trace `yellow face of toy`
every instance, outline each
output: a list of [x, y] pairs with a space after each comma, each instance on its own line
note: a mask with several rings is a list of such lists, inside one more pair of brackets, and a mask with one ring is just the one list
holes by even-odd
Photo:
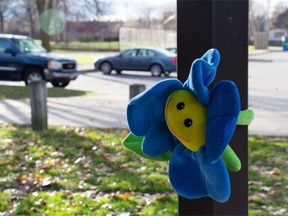
[[170, 94], [166, 102], [165, 111], [165, 116], [168, 127], [172, 134], [184, 145], [189, 149], [195, 152], [199, 150], [205, 143], [206, 120], [207, 120], [206, 108], [200, 104], [196, 98], [187, 90], [178, 90]]

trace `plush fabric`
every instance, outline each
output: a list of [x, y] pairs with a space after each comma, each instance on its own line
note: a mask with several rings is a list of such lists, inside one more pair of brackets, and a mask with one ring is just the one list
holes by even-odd
[[228, 145], [221, 156], [225, 164], [229, 171], [234, 172], [238, 172], [241, 168], [241, 162], [240, 160], [231, 147]]
[[207, 115], [207, 111], [206, 107], [202, 106], [199, 102], [189, 91], [185, 90], [178, 90], [171, 93], [166, 102], [165, 111], [165, 116], [166, 122], [171, 133], [184, 145], [189, 149], [193, 151], [198, 151], [205, 143], [205, 138]]
[[248, 109], [240, 111], [237, 122], [237, 125], [248, 125], [253, 121], [254, 117], [254, 112], [253, 110], [248, 108]]
[[189, 199], [200, 198], [200, 197], [209, 196], [219, 202], [223, 202], [227, 201], [230, 195], [230, 182], [227, 169], [222, 159], [218, 160], [216, 163], [212, 164], [206, 159], [205, 151], [206, 150], [202, 149], [196, 152], [192, 152], [184, 147], [183, 145], [178, 145], [173, 152], [170, 160], [169, 169], [169, 176], [171, 184], [175, 191], [182, 196]]
[[145, 154], [142, 149], [142, 144], [144, 137], [142, 136], [136, 136], [130, 132], [125, 138], [122, 142], [123, 146], [127, 149], [133, 152], [139, 156], [144, 158], [159, 161], [169, 161], [171, 156], [171, 151], [168, 151], [161, 155], [157, 157], [152, 157]]
[[169, 163], [169, 177], [172, 186], [177, 193], [182, 196], [191, 199], [208, 196], [219, 202], [224, 202], [228, 200], [230, 195], [230, 182], [227, 167], [231, 168], [234, 171], [238, 171], [241, 166], [239, 159], [231, 148], [227, 147], [235, 130], [240, 110], [240, 100], [238, 90], [235, 84], [231, 81], [220, 81], [210, 92], [209, 87], [216, 75], [216, 71], [220, 60], [220, 53], [215, 49], [210, 49], [200, 59], [196, 59], [192, 64], [189, 76], [186, 82], [182, 83], [176, 79], [167, 79], [157, 83], [153, 86], [134, 98], [130, 100], [127, 109], [127, 120], [128, 126], [133, 136], [143, 136], [140, 153], [138, 148], [137, 154], [143, 154], [151, 158], [155, 158], [160, 157], [165, 154], [171, 153], [171, 157]]
[[238, 91], [236, 85], [231, 81], [222, 81], [217, 84], [210, 94], [210, 100], [208, 106], [207, 114], [208, 118], [206, 130], [206, 141], [205, 146], [207, 154], [207, 158], [210, 163], [216, 162], [223, 152], [230, 141], [236, 127], [237, 121], [238, 116], [240, 111], [240, 101]]
[[220, 55], [217, 49], [210, 49], [199, 59], [197, 59], [192, 63], [190, 71], [189, 76], [185, 83], [184, 82], [184, 87], [192, 92], [197, 98], [202, 105], [206, 105], [208, 103], [209, 99], [209, 92], [208, 87], [212, 82], [214, 79], [216, 75], [217, 67], [220, 61]]

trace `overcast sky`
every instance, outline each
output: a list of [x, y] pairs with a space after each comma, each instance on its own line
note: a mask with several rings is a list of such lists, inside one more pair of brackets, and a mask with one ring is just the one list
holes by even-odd
[[[176, 10], [176, 4], [177, 0], [110, 0], [113, 5], [113, 13], [108, 15], [104, 18], [105, 20], [109, 19], [114, 20], [122, 20], [124, 21], [130, 18], [136, 18], [146, 9], [150, 7], [154, 13], [157, 13], [157, 8], [170, 7], [174, 7]], [[274, 8], [281, 3], [285, 6], [288, 7], [288, 0], [250, 0], [255, 2], [259, 7], [260, 13], [262, 12], [260, 11], [266, 11], [269, 7], [269, 13], [273, 13]], [[225, 0], [228, 1], [232, 1], [230, 0]]]
[[176, 10], [176, 0], [109, 0], [112, 2], [113, 6], [113, 13], [106, 17], [106, 19], [110, 18], [111, 19], [120, 19], [125, 21], [126, 20], [130, 18], [136, 18], [144, 10], [150, 7], [152, 11], [157, 12], [157, 9], [161, 8], [170, 7], [174, 7]]

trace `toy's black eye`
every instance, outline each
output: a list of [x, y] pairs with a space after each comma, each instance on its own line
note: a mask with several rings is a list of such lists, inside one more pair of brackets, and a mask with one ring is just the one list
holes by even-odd
[[177, 105], [177, 109], [180, 110], [181, 110], [185, 107], [185, 103], [183, 102], [179, 102]]
[[190, 118], [186, 118], [188, 119], [185, 119], [184, 124], [185, 127], [191, 127], [193, 123], [193, 122]]

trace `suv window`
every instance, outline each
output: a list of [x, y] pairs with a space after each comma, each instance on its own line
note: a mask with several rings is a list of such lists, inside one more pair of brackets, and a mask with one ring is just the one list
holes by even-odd
[[36, 44], [33, 40], [29, 39], [14, 39], [16, 46], [21, 53], [42, 53], [47, 51], [42, 47], [41, 46]]
[[11, 42], [10, 44], [9, 40], [1, 38], [0, 39], [0, 53], [6, 53], [7, 49], [11, 49], [12, 47], [11, 46]]

